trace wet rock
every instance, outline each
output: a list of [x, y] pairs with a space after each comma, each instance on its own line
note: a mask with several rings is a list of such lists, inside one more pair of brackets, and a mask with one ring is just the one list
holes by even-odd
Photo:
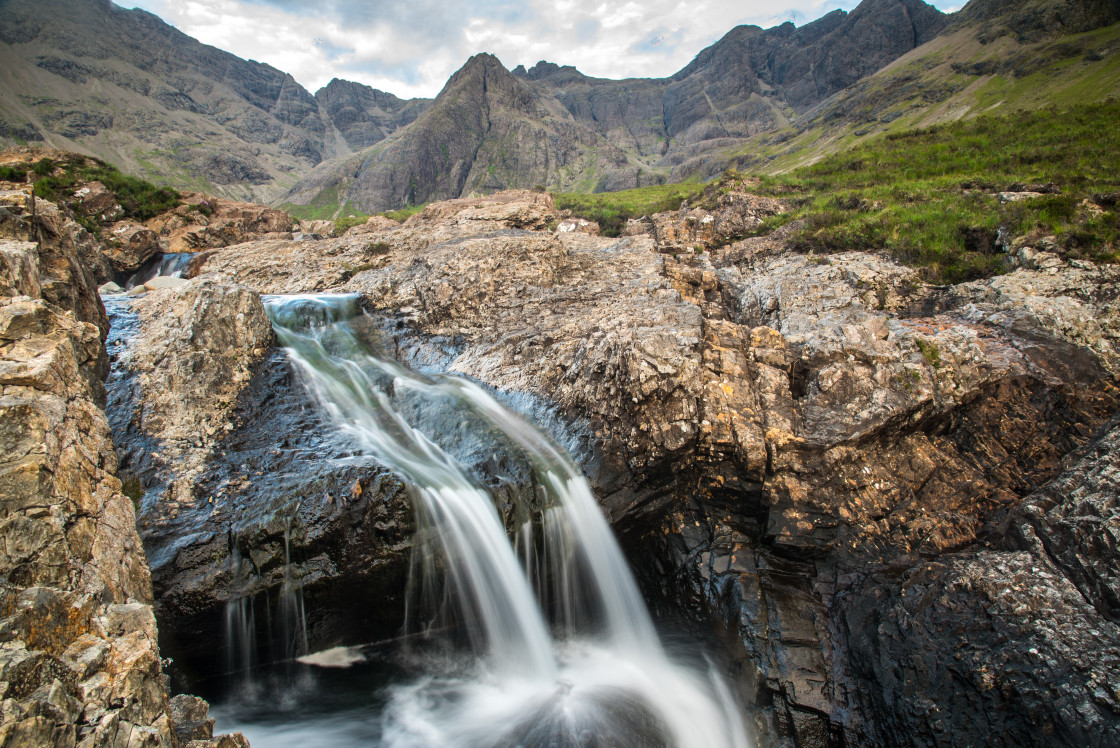
[[[178, 289], [154, 293], [116, 309], [122, 342], [109, 387], [114, 436], [122, 455], [122, 468], [145, 487], [138, 521], [152, 567], [164, 645], [183, 665], [206, 673], [225, 667], [225, 657], [215, 657], [213, 642], [222, 640], [226, 606], [238, 603], [259, 607], [261, 659], [286, 657], [279, 620], [270, 623], [265, 608], [280, 611], [282, 590], [299, 589], [307, 605], [309, 634], [315, 648], [394, 634], [401, 624], [412, 509], [400, 482], [371, 460], [354, 458], [354, 446], [333, 436], [280, 351], [270, 348], [273, 332], [257, 294], [242, 287], [201, 277]], [[277, 639], [268, 639], [265, 627], [271, 624]]]
[[208, 716], [209, 706], [205, 700], [189, 695], [181, 694], [172, 698], [169, 703], [169, 712], [180, 745], [186, 745], [195, 740], [200, 741], [208, 741], [213, 738], [214, 719]]
[[120, 286], [113, 282], [108, 282], [98, 288], [98, 292], [103, 295], [108, 294], [117, 294], [125, 292]]
[[153, 281], [178, 281], [173, 287], [157, 288], [131, 305], [148, 334], [129, 345], [115, 363], [121, 372], [136, 373], [136, 385], [142, 394], [143, 408], [136, 414], [138, 430], [163, 445], [166, 459], [176, 463], [180, 479], [169, 488], [172, 497], [190, 494], [189, 484], [195, 479], [195, 467], [205, 459], [204, 441], [211, 447], [248, 380], [253, 363], [260, 360], [273, 342], [272, 328], [258, 295], [242, 287], [208, 280], [184, 281], [172, 278], [158, 278]]

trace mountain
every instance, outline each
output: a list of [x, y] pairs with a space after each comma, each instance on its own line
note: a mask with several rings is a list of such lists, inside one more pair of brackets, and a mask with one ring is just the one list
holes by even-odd
[[491, 54], [478, 54], [453, 75], [433, 103], [415, 122], [367, 150], [322, 164], [296, 185], [286, 198], [287, 203], [334, 210], [335, 205], [369, 211], [422, 203], [445, 196], [455, 197], [472, 192], [491, 192], [514, 186], [554, 183], [558, 174], [578, 175], [623, 167], [628, 161], [625, 153], [604, 140], [595, 130], [574, 120], [555, 100], [537, 93], [509, 71]]
[[791, 23], [765, 30], [755, 26], [738, 26], [670, 78], [609, 80], [587, 77], [572, 67], [542, 61], [529, 70], [520, 65], [510, 73], [491, 55], [475, 57], [453, 76], [430, 109], [412, 125], [360, 153], [324, 163], [294, 187], [284, 199], [289, 205], [325, 208], [336, 205], [372, 211], [498, 189], [543, 185], [554, 189], [584, 191], [612, 190], [670, 181], [699, 154], [784, 125], [804, 111], [936, 36], [949, 23], [946, 15], [920, 0], [865, 0], [853, 12], [835, 11], [798, 29]]
[[426, 105], [424, 101], [408, 102], [359, 84], [334, 81], [314, 97], [289, 75], [268, 65], [242, 59], [192, 39], [145, 11], [121, 9], [107, 0], [0, 0], [0, 140], [8, 143], [33, 142], [98, 156], [136, 175], [230, 197], [268, 201], [284, 193], [297, 177], [321, 161], [368, 145], [413, 120]]
[[1120, 94], [1120, 0], [971, 0], [936, 37], [828, 98], [782, 127], [707, 153], [675, 174], [708, 177], [732, 166], [753, 171], [779, 172], [810, 164], [826, 155], [879, 137], [989, 113], [1007, 113], [1101, 101]]
[[508, 188], [543, 186], [556, 191], [597, 192], [709, 177], [731, 166], [771, 172], [786, 170], [881, 135], [996, 110], [1013, 110], [1104, 98], [1119, 92], [1120, 0], [974, 0], [949, 17], [920, 0], [865, 0], [852, 12], [836, 11], [803, 26], [736, 27], [670, 78], [609, 80], [586, 76], [575, 68], [544, 61], [509, 71], [493, 55], [477, 54], [455, 73], [435, 100], [405, 100], [362, 84], [336, 79], [313, 95], [282, 71], [202, 45], [144, 11], [120, 9], [107, 0], [0, 0], [0, 143], [40, 142], [101, 157], [127, 171], [156, 181], [226, 196], [280, 204], [304, 217], [330, 217], [343, 212], [371, 212]]

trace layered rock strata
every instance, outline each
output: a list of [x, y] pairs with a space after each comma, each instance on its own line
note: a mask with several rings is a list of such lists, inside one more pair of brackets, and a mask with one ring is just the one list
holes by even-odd
[[32, 209], [29, 194], [2, 193], [4, 239], [0, 241], [0, 495], [3, 511], [0, 526], [0, 699], [0, 745], [76, 746], [177, 746], [176, 728], [168, 711], [168, 691], [161, 667], [148, 566], [135, 527], [134, 508], [116, 475], [117, 459], [104, 409], [106, 358], [102, 342], [105, 314], [80, 257], [83, 232], [61, 218], [55, 206], [41, 201]]
[[[1105, 501], [1066, 507], [1056, 479], [1067, 455], [1086, 448], [1117, 410], [1118, 271], [1044, 256], [1021, 246], [1008, 275], [946, 289], [923, 285], [915, 271], [869, 253], [806, 256], [789, 251], [779, 234], [724, 243], [734, 234], [687, 235], [714, 252], [680, 253], [689, 213], [651, 218], [653, 227], [616, 240], [549, 228], [562, 219], [545, 196], [524, 192], [434, 205], [400, 225], [380, 221], [333, 240], [249, 242], [205, 255], [191, 273], [265, 292], [356, 291], [372, 315], [370, 335], [407, 363], [467, 375], [492, 387], [515, 406], [550, 414], [579, 454], [603, 505], [627, 541], [652, 594], [724, 628], [738, 653], [737, 670], [763, 745], [939, 745], [950, 739], [1020, 741], [1028, 730], [1041, 743], [1112, 734], [1118, 722], [1111, 660], [1077, 653], [1088, 642], [1069, 619], [1098, 632], [1103, 654], [1114, 637], [1112, 507]], [[168, 588], [202, 575], [223, 541], [216, 534], [187, 539], [167, 562]], [[196, 505], [225, 491], [245, 496], [264, 475], [195, 488]], [[741, 196], [733, 233], [782, 207]], [[224, 603], [230, 587], [196, 587], [192, 615]], [[1087, 467], [1076, 474], [1107, 496], [1106, 470]], [[258, 579], [279, 580], [276, 552], [266, 551]], [[250, 383], [240, 403], [266, 408]], [[965, 682], [980, 689], [966, 704], [957, 695]], [[1029, 707], [1045, 693], [1055, 704], [1040, 712]], [[186, 596], [171, 596], [168, 610], [185, 610]], [[1028, 573], [1040, 575], [1038, 596], [1027, 588]], [[1038, 655], [1044, 663], [1036, 675], [1022, 671]], [[167, 516], [166, 504], [152, 502], [153, 515]], [[327, 516], [337, 512], [332, 500], [318, 505]]]

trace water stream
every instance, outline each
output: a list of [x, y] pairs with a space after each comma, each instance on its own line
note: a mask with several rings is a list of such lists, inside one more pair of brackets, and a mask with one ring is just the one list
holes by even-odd
[[[259, 733], [254, 746], [266, 746], [300, 733], [300, 744], [413, 746], [674, 746], [704, 748], [746, 748], [743, 715], [716, 669], [695, 653], [687, 666], [667, 655], [621, 551], [579, 468], [546, 436], [470, 380], [446, 375], [422, 376], [372, 348], [350, 323], [362, 315], [353, 296], [268, 297], [267, 305], [275, 330], [308, 390], [336, 428], [410, 484], [417, 527], [409, 594], [409, 630], [435, 646], [416, 648], [405, 666], [369, 697], [378, 704], [376, 723], [338, 732], [338, 724], [318, 730]], [[515, 455], [528, 476], [499, 511], [493, 494], [463, 458], [463, 452], [478, 448], [478, 435]], [[244, 628], [248, 612], [231, 609], [230, 631]], [[220, 707], [218, 729], [240, 729], [247, 726], [223, 721]], [[322, 661], [338, 664], [328, 652]]]
[[167, 253], [159, 255], [127, 279], [124, 285], [125, 290], [147, 283], [157, 277], [172, 277], [179, 278], [188, 267], [191, 261], [196, 255], [192, 253]]

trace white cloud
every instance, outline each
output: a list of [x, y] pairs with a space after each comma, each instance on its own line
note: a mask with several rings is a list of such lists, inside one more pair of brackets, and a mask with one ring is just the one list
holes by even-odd
[[[265, 62], [288, 73], [313, 92], [335, 77], [358, 81], [403, 97], [435, 96], [451, 74], [476, 52], [492, 52], [508, 67], [544, 60], [574, 66], [589, 75], [612, 78], [668, 76], [686, 65], [695, 55], [735, 26], [746, 22], [767, 27], [793, 19], [799, 26], [837, 8], [852, 10], [858, 0], [628, 0], [622, 3], [599, 0], [465, 0], [452, 4], [431, 0], [410, 0], [392, 5], [358, 0], [325, 0], [312, 6], [295, 0], [130, 0], [193, 37], [244, 58]], [[936, 0], [933, 4], [947, 11], [957, 9], [960, 0]]]

